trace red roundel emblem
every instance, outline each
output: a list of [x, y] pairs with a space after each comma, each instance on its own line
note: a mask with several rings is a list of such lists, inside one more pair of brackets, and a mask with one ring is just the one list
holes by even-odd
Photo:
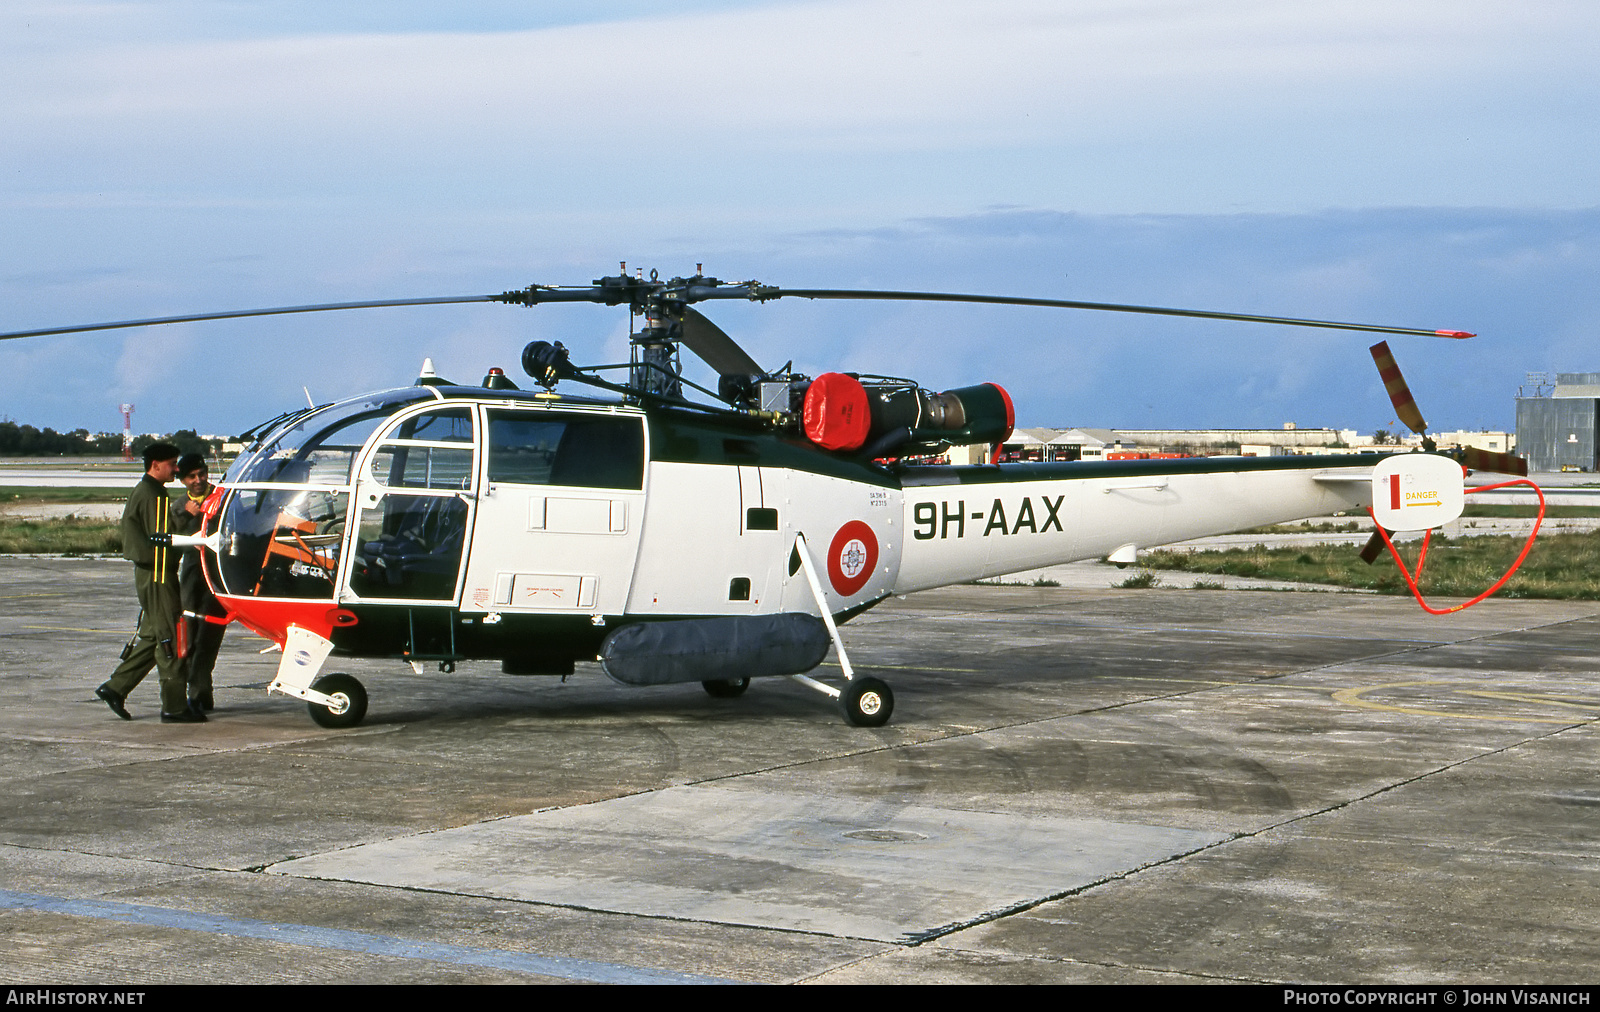
[[862, 589], [873, 574], [878, 560], [879, 550], [875, 534], [867, 524], [861, 521], [850, 521], [840, 528], [834, 537], [829, 549], [827, 562], [829, 579], [834, 589], [842, 596], [849, 597]]

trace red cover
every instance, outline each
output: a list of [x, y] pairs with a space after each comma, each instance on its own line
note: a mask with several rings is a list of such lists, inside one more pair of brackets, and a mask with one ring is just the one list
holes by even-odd
[[1014, 433], [1015, 413], [1013, 403], [1007, 391], [996, 383], [987, 383], [997, 391], [1004, 402], [1006, 414], [1006, 434], [1000, 439], [1002, 443]]
[[804, 398], [802, 419], [804, 432], [808, 439], [827, 450], [853, 450], [861, 447], [866, 441], [871, 422], [869, 415], [867, 394], [858, 380], [842, 373], [827, 373], [817, 377], [808, 388]]

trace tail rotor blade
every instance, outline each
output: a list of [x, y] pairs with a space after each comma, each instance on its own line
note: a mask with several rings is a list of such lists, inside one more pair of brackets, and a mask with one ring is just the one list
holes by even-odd
[[1381, 532], [1375, 530], [1359, 554], [1359, 558], [1368, 565], [1372, 565], [1385, 549], [1385, 541]]
[[1425, 435], [1426, 423], [1416, 405], [1406, 382], [1387, 344], [1384, 340], [1372, 346], [1369, 350], [1377, 366], [1391, 401], [1397, 412], [1397, 418], [1418, 435]]
[[692, 308], [686, 306], [683, 311], [681, 342], [722, 376], [733, 375], [765, 375], [765, 371], [730, 337], [706, 317]]
[[1526, 477], [1528, 473], [1527, 459], [1512, 454], [1483, 450], [1468, 446], [1462, 452], [1462, 464], [1475, 471], [1485, 471], [1503, 474], [1510, 474]]

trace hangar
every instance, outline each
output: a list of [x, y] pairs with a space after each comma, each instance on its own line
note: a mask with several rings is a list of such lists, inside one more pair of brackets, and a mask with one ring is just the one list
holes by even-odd
[[1534, 396], [1516, 398], [1517, 451], [1528, 458], [1530, 470], [1539, 471], [1596, 470], [1600, 426], [1600, 373], [1558, 373], [1551, 392], [1541, 397], [1537, 386]]

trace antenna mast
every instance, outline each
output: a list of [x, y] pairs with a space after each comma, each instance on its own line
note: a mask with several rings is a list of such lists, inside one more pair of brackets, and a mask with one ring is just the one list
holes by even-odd
[[133, 459], [131, 450], [133, 438], [131, 428], [131, 417], [136, 405], [129, 403], [122, 403], [119, 407], [124, 419], [123, 434], [123, 460], [128, 461]]

